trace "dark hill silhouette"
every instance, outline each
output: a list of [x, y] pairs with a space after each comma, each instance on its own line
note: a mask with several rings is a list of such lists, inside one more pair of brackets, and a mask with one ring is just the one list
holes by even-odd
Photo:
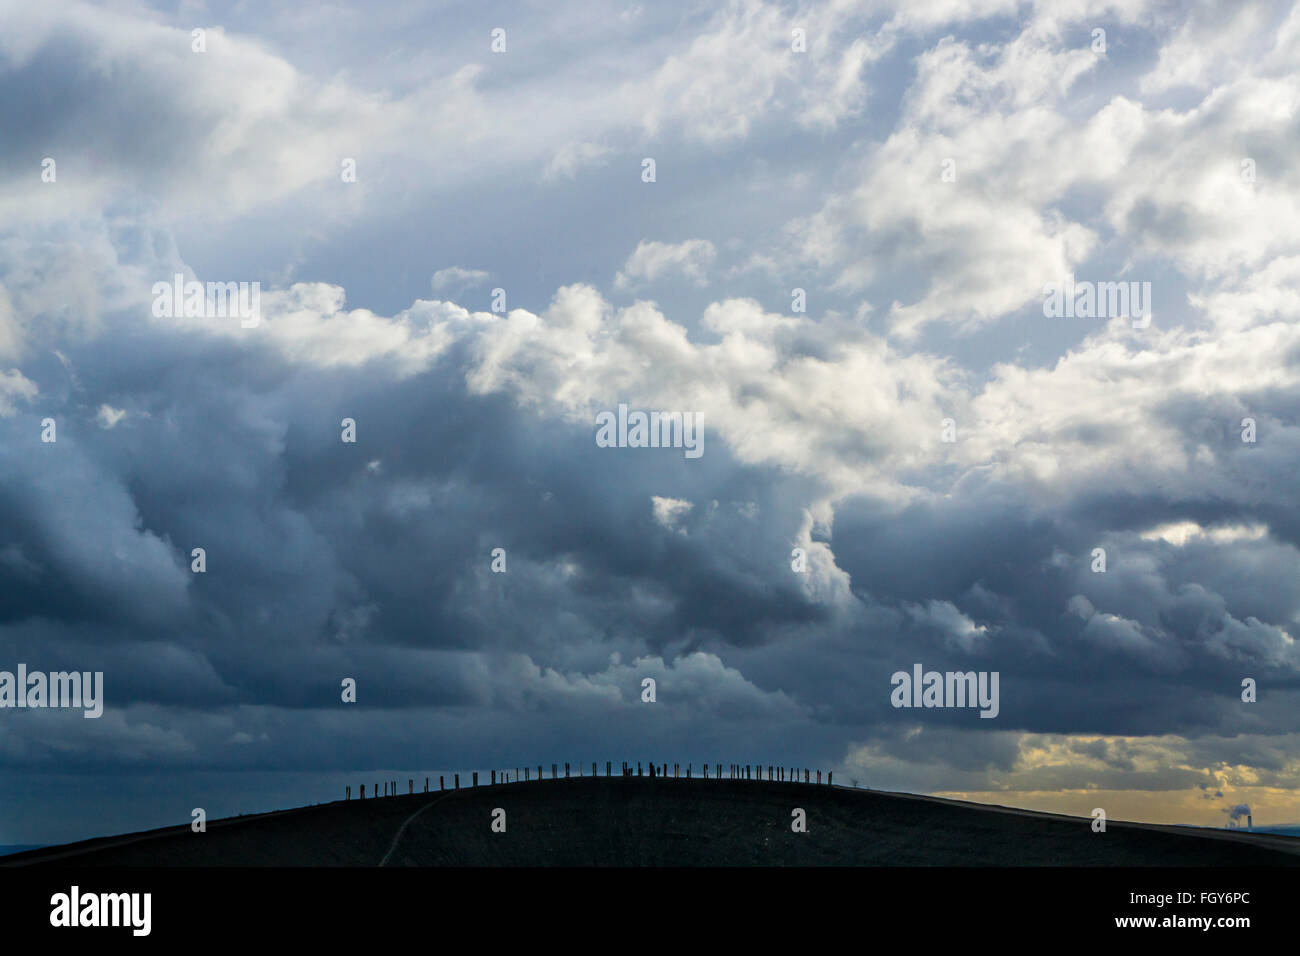
[[[192, 833], [188, 825], [35, 850], [0, 859], [0, 865], [314, 866], [763, 865], [1287, 866], [1300, 864], [1300, 839], [1220, 830], [1109, 822], [1105, 834], [1091, 832], [1091, 820], [919, 796], [798, 783], [634, 777], [586, 777], [518, 783], [334, 803], [209, 822], [207, 833]], [[808, 833], [791, 832], [791, 811], [798, 806], [806, 811]], [[495, 807], [506, 809], [507, 832], [492, 833], [491, 814]]]

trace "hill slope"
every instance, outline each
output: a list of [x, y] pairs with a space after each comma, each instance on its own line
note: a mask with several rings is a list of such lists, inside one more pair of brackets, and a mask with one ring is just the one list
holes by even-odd
[[[195, 834], [184, 826], [31, 851], [0, 859], [0, 865], [316, 866], [427, 866], [882, 865], [1239, 866], [1300, 865], [1300, 840], [1287, 837], [1110, 822], [1105, 834], [1092, 833], [1090, 820], [907, 795], [815, 785], [748, 781], [585, 777], [336, 803], [209, 822], [207, 833]], [[808, 833], [791, 832], [791, 811], [797, 807], [806, 810]], [[506, 810], [507, 832], [493, 834], [489, 824], [494, 807]]]

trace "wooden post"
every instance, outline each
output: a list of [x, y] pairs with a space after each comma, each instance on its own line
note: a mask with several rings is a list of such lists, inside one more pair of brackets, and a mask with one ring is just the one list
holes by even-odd
[[607, 777], [612, 775], [612, 761], [607, 761], [606, 767], [607, 773]]
[[363, 783], [360, 787], [360, 799], [364, 799], [365, 795], [365, 786]]
[[454, 785], [455, 789], [459, 789], [459, 775], [457, 772], [454, 776]]
[[427, 793], [429, 792], [429, 777], [426, 777], [424, 788], [424, 792]]
[[445, 791], [445, 777], [442, 775], [440, 775], [440, 791]]
[[472, 783], [473, 787], [478, 787], [478, 772], [472, 772]]
[[552, 779], [556, 779], [558, 775], [557, 770], [557, 765], [553, 763], [552, 768]]
[[592, 776], [595, 777], [597, 776], [597, 763], [593, 761], [592, 768]]
[[495, 786], [496, 780], [496, 772], [494, 769], [491, 773], [491, 784]]
[[530, 777], [530, 768], [526, 767], [524, 769], [524, 778], [525, 782], [529, 781]]
[[817, 783], [820, 784], [821, 782], [821, 772], [819, 769], [816, 773]]
[[827, 777], [827, 784], [830, 785], [832, 784], [833, 772], [828, 770]]
[[570, 775], [570, 764], [566, 762], [565, 765], [565, 774], [566, 780]]
[[637, 776], [642, 776], [642, 765], [640, 761], [638, 761], [637, 766]]
[[351, 793], [351, 787], [347, 785], [346, 790], [346, 794], [345, 799], [350, 801]]

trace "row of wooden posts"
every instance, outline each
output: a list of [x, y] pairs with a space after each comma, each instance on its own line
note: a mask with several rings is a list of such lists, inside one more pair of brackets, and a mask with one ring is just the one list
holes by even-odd
[[[813, 783], [822, 784], [822, 771], [768, 765], [766, 780], [774, 781]], [[763, 765], [728, 765], [725, 777], [722, 764], [715, 764], [714, 779], [763, 780]], [[622, 764], [621, 776], [668, 777], [669, 764], [645, 764], [638, 761], [634, 767], [625, 760]], [[675, 778], [693, 778], [693, 764], [688, 763], [683, 774], [681, 764], [673, 763], [671, 776]], [[491, 785], [511, 782], [508, 771], [495, 771], [491, 772]], [[398, 795], [397, 780], [383, 782], [383, 797]], [[460, 773], [452, 774], [452, 789], [460, 789]], [[711, 764], [702, 764], [702, 779], [709, 779]], [[559, 778], [559, 764], [551, 764], [551, 779]], [[531, 768], [524, 767], [522, 780], [527, 783], [531, 778]], [[438, 776], [439, 791], [447, 790], [445, 776]], [[479, 772], [473, 772], [471, 787], [479, 787]], [[371, 792], [373, 797], [380, 796], [380, 785], [376, 781]], [[571, 775], [571, 765], [565, 762], [563, 776], [568, 779]], [[408, 794], [414, 794], [414, 778], [408, 778]], [[606, 761], [606, 777], [612, 776], [612, 761]], [[366, 799], [366, 784], [361, 784], [359, 794], [360, 799]], [[543, 765], [537, 765], [537, 780], [543, 780]], [[597, 776], [597, 762], [592, 762], [590, 776]], [[424, 792], [430, 791], [430, 777], [425, 777]], [[515, 768], [513, 782], [520, 782], [520, 770]], [[352, 787], [347, 785], [345, 799], [352, 799]], [[832, 785], [833, 772], [827, 772], [825, 782]], [[577, 764], [578, 776], [582, 776], [582, 764]]]

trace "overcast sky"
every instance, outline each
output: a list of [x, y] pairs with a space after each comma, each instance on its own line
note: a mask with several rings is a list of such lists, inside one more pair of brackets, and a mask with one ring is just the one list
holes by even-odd
[[[1250, 804], [1256, 824], [1300, 821], [1300, 496], [1300, 6], [1255, 2], [909, 2], [172, 4], [0, 1], [0, 669], [104, 671], [104, 711], [0, 709], [0, 843], [52, 842], [317, 800], [376, 779], [576, 761], [761, 762], [834, 769], [837, 781], [1120, 818], [1223, 825], [1233, 805]], [[894, 708], [891, 674], [926, 668], [1000, 674], [1000, 710]], [[597, 447], [595, 418], [620, 405], [701, 415], [705, 450]], [[155, 282], [259, 282], [261, 319], [156, 316]], [[1046, 317], [1044, 287], [1075, 281], [1150, 283], [1152, 316]]]

